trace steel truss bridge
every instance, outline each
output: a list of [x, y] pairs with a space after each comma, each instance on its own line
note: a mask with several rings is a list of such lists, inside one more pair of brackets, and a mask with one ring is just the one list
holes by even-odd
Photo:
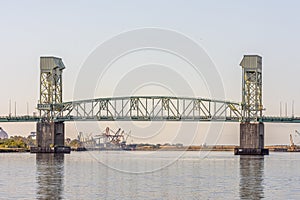
[[116, 120], [125, 121], [172, 121], [225, 121], [229, 120], [238, 121], [241, 117], [240, 107], [238, 103], [198, 98], [180, 98], [176, 97], [140, 96], [135, 97], [126, 97], [104, 98], [70, 102], [63, 103], [63, 109], [58, 114], [56, 120], [61, 120], [65, 121], [70, 120], [83, 120], [114, 121]]
[[262, 57], [255, 55], [244, 55], [240, 65], [242, 68], [242, 102], [238, 103], [229, 101], [209, 99], [204, 98], [161, 96], [138, 96], [122, 97], [100, 98], [67, 102], [63, 102], [63, 89], [62, 74], [65, 67], [61, 58], [53, 57], [40, 57], [40, 96], [37, 108], [39, 111], [39, 116], [14, 116], [0, 117], [0, 122], [37, 122], [37, 146], [31, 149], [31, 153], [70, 153], [70, 148], [64, 146], [65, 128], [64, 122], [73, 121], [166, 121], [181, 122], [185, 121], [200, 122], [240, 122], [240, 146], [234, 149], [234, 155], [269, 155], [269, 150], [264, 148], [264, 122], [275, 123], [300, 123], [300, 117], [267, 117], [263, 115], [264, 107], [262, 101]]
[[38, 116], [13, 116], [0, 117], [0, 122], [41, 122], [45, 121], [52, 122], [77, 121], [196, 121], [201, 122], [210, 121], [239, 122], [247, 121], [249, 122], [300, 123], [300, 117], [266, 117], [262, 115], [263, 108], [262, 101], [262, 57], [255, 55], [245, 55], [240, 64], [242, 67], [242, 102], [238, 103], [229, 101], [200, 98], [177, 97], [165, 96], [137, 96], [123, 97], [101, 98], [67, 102], [63, 102], [62, 97], [62, 73], [65, 68], [61, 58], [53, 57], [40, 57], [40, 96], [37, 108], [40, 111]]
[[[242, 107], [240, 103], [200, 98], [175, 97], [165, 96], [133, 96], [129, 97], [123, 97], [103, 98], [66, 102], [59, 104], [50, 104], [43, 107], [49, 107], [49, 110], [59, 110], [54, 114], [54, 121], [192, 121], [205, 122], [209, 121], [216, 122], [239, 122], [243, 120], [242, 113]], [[8, 116], [4, 117], [0, 117], [0, 122], [37, 122], [43, 120], [43, 116]], [[278, 117], [264, 116], [257, 119], [257, 121], [275, 123], [300, 123], [300, 118], [296, 117]]]

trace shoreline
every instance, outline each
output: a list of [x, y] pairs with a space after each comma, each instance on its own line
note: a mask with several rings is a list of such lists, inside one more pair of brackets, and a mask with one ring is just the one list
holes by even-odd
[[0, 153], [23, 153], [30, 152], [30, 150], [29, 149], [21, 148], [0, 148]]
[[[96, 149], [98, 148], [90, 149], [85, 150], [87, 149], [79, 148], [81, 149], [72, 148], [72, 151], [223, 151], [225, 152], [232, 151], [232, 153], [237, 146], [231, 145], [217, 145], [213, 146], [208, 146], [204, 147], [200, 146], [183, 146], [179, 147], [175, 146], [160, 146], [159, 148], [152, 146], [140, 146], [136, 147], [136, 149], [127, 150], [117, 149]], [[265, 148], [272, 152], [300, 152], [299, 150], [300, 148], [296, 148], [296, 150], [291, 150], [289, 145], [272, 145], [270, 146], [265, 146]], [[24, 148], [0, 148], [0, 153], [23, 153], [30, 152], [30, 149]]]

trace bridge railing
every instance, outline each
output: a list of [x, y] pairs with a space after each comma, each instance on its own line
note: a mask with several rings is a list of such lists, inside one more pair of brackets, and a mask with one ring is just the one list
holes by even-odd
[[40, 120], [40, 117], [36, 116], [31, 116], [26, 115], [22, 116], [0, 116], [0, 122], [35, 122]]
[[286, 117], [270, 116], [264, 116], [260, 118], [257, 120], [261, 122], [274, 123], [300, 123], [300, 117]]

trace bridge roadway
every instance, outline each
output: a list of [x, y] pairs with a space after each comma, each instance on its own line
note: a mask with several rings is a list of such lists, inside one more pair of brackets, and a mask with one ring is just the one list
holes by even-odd
[[[207, 121], [238, 122], [242, 122], [242, 113], [241, 104], [233, 102], [200, 98], [175, 97], [163, 96], [132, 96], [130, 97], [123, 97], [103, 98], [66, 102], [61, 104], [37, 105], [49, 108], [53, 121], [196, 121], [203, 122]], [[6, 116], [4, 117], [0, 117], [0, 122], [35, 122], [43, 120], [46, 116]], [[274, 123], [300, 123], [300, 117], [279, 117], [263, 116], [256, 121]]]

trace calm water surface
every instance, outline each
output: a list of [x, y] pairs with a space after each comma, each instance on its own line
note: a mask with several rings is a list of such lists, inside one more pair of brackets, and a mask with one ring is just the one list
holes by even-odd
[[205, 158], [203, 153], [195, 152], [73, 152], [69, 155], [34, 154], [24, 153], [0, 154], [0, 167], [1, 171], [0, 184], [0, 199], [264, 199], [300, 199], [300, 153], [272, 153], [267, 157], [234, 156], [232, 152], [210, 152]]

